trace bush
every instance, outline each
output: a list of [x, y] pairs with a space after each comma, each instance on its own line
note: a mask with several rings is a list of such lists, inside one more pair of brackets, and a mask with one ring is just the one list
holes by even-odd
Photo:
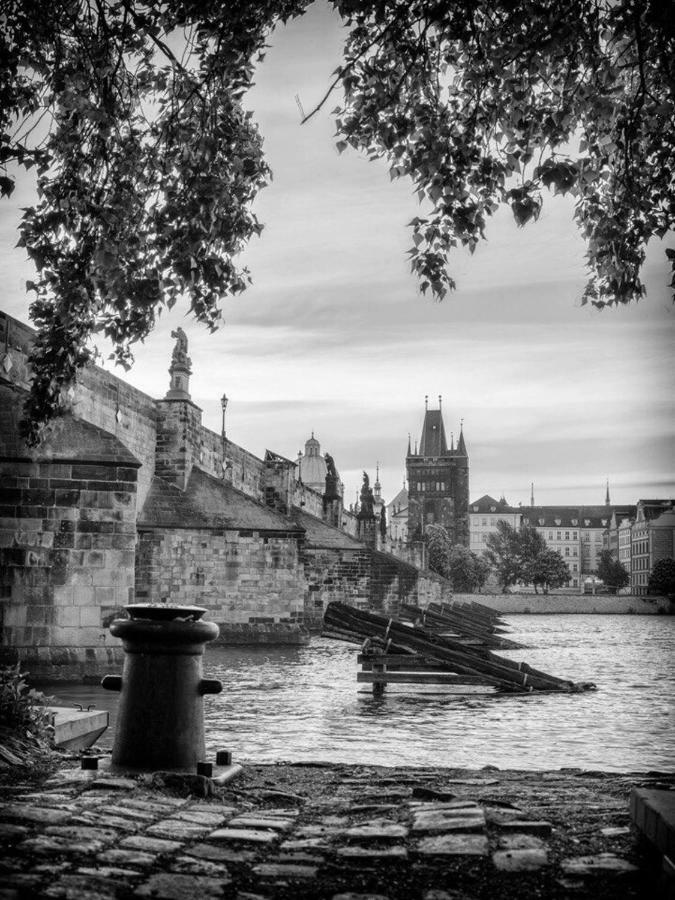
[[0, 667], [0, 771], [16, 768], [29, 768], [36, 777], [48, 773], [52, 764], [52, 756], [50, 750], [53, 738], [53, 728], [51, 724], [51, 715], [45, 705], [51, 699], [29, 686], [26, 680], [26, 673], [22, 673], [18, 666]]

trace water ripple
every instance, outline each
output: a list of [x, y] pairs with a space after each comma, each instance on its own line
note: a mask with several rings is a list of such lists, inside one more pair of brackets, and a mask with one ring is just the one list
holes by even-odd
[[[585, 694], [479, 695], [460, 696], [413, 693], [409, 685], [398, 692], [389, 687], [383, 698], [374, 698], [370, 692], [356, 692], [357, 648], [318, 637], [305, 648], [217, 648], [206, 650], [205, 674], [223, 681], [223, 694], [204, 698], [208, 751], [231, 748], [236, 758], [255, 761], [312, 760], [390, 765], [438, 765], [480, 767], [487, 764], [525, 769], [575, 766], [618, 771], [672, 768], [675, 757], [675, 725], [673, 719], [673, 684], [675, 680], [675, 619], [653, 616], [507, 616], [512, 636], [529, 648], [502, 654], [556, 675], [596, 683], [599, 691]], [[71, 686], [59, 690], [60, 699], [70, 702], [92, 702], [114, 711], [117, 697], [91, 687]]]

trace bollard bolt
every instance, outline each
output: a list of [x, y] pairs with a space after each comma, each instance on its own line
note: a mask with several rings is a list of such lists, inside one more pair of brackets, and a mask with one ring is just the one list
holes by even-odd
[[201, 679], [199, 683], [199, 695], [212, 694], [217, 694], [222, 692], [222, 683], [216, 679]]
[[98, 757], [81, 757], [81, 770], [98, 770]]
[[114, 691], [121, 691], [122, 687], [122, 678], [118, 675], [105, 675], [101, 682], [101, 685], [104, 689]]
[[213, 773], [213, 764], [206, 762], [197, 762], [197, 774], [210, 778]]
[[226, 750], [217, 751], [216, 758], [216, 765], [221, 766], [227, 766], [231, 765], [232, 761], [232, 755], [231, 751]]

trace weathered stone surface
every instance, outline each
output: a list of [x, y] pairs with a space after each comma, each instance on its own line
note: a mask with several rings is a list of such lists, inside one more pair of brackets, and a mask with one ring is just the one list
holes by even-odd
[[92, 781], [90, 786], [92, 790], [123, 791], [132, 791], [138, 787], [137, 781], [131, 778], [109, 776], [97, 777]]
[[250, 815], [242, 815], [232, 819], [228, 823], [228, 827], [233, 828], [272, 829], [281, 831], [290, 829], [294, 824], [293, 820], [274, 817], [261, 817]]
[[[123, 804], [126, 808], [130, 808], [152, 812], [162, 811], [171, 809], [175, 809], [186, 806], [187, 802], [185, 798], [170, 797], [165, 795], [160, 797], [154, 797], [151, 799], [135, 798], [124, 798]], [[119, 804], [123, 805], [121, 799]]]
[[548, 855], [546, 850], [542, 849], [523, 849], [498, 850], [492, 855], [493, 862], [496, 868], [502, 871], [515, 872], [532, 871], [536, 871], [548, 864]]
[[113, 866], [102, 866], [94, 867], [91, 866], [87, 867], [80, 867], [76, 870], [77, 874], [86, 875], [92, 877], [98, 877], [116, 879], [123, 879], [127, 880], [140, 877], [141, 873], [136, 870]]
[[17, 839], [28, 834], [30, 830], [27, 826], [13, 823], [0, 823], [0, 838], [7, 840]]
[[168, 789], [177, 793], [184, 797], [192, 795], [205, 798], [213, 796], [214, 792], [214, 786], [212, 780], [202, 775], [170, 772], [155, 772], [153, 776], [152, 783], [155, 787]]
[[142, 822], [152, 822], [160, 815], [165, 815], [165, 808], [162, 804], [157, 813], [146, 810], [137, 809], [130, 806], [115, 805], [106, 807], [107, 814], [112, 816], [121, 817], [135, 821]]
[[552, 824], [547, 821], [526, 821], [517, 819], [501, 823], [500, 827], [503, 832], [513, 832], [533, 834], [544, 837], [550, 836], [552, 829]]
[[202, 824], [215, 827], [234, 815], [237, 810], [233, 807], [198, 807], [195, 806], [182, 809], [172, 815], [171, 819], [198, 824]]
[[383, 894], [346, 892], [347, 893], [334, 894], [330, 900], [389, 900], [388, 896]]
[[213, 826], [209, 824], [197, 824], [190, 822], [183, 822], [173, 819], [165, 819], [147, 828], [145, 833], [150, 836], [155, 837], [181, 841], [202, 838], [210, 831]]
[[25, 840], [18, 847], [19, 851], [27, 855], [34, 854], [64, 853], [85, 855], [100, 852], [106, 844], [100, 840], [76, 841], [69, 837], [60, 837], [44, 835], [39, 836]]
[[157, 857], [157, 853], [144, 852], [139, 850], [109, 849], [97, 855], [97, 862], [107, 865], [115, 866], [118, 865], [123, 867], [130, 866], [141, 868], [152, 866], [156, 861]]
[[488, 841], [484, 835], [474, 834], [444, 834], [421, 839], [416, 849], [419, 854], [426, 856], [453, 856], [457, 855], [488, 856]]
[[173, 873], [159, 873], [152, 876], [148, 881], [137, 888], [135, 892], [136, 896], [157, 898], [155, 900], [185, 900], [185, 898], [221, 898], [224, 888], [230, 882], [230, 878], [215, 878], [207, 876], [177, 874]]
[[310, 879], [316, 877], [318, 870], [317, 866], [306, 865], [290, 863], [262, 863], [253, 867], [253, 873], [261, 879], [270, 880], [297, 880]]
[[229, 878], [229, 873], [227, 868], [224, 864], [198, 858], [191, 856], [183, 855], [175, 858], [171, 858], [168, 865], [171, 871], [179, 873], [190, 874], [215, 876], [221, 878]]
[[412, 828], [413, 833], [443, 833], [451, 831], [476, 831], [484, 829], [486, 823], [483, 811], [479, 808], [440, 808], [419, 810], [414, 813]]
[[139, 850], [150, 853], [164, 853], [173, 852], [180, 848], [181, 844], [179, 841], [162, 839], [139, 834], [124, 838], [118, 845], [124, 849]]
[[72, 809], [56, 809], [44, 807], [24, 806], [11, 804], [0, 809], [0, 816], [4, 819], [14, 820], [42, 824], [55, 824], [67, 821], [72, 815]]
[[367, 812], [372, 814], [375, 813], [384, 813], [396, 811], [400, 808], [399, 804], [360, 804], [347, 804], [350, 814], [358, 814]]
[[225, 863], [229, 862], [244, 863], [255, 858], [255, 852], [243, 849], [239, 847], [223, 846], [219, 846], [203, 843], [199, 843], [184, 849], [185, 854], [195, 858]]
[[613, 827], [609, 827], [601, 828], [600, 831], [601, 834], [606, 837], [614, 837], [626, 835], [630, 834], [631, 830], [629, 826], [615, 826]]
[[376, 847], [365, 847], [354, 845], [353, 846], [341, 847], [337, 847], [337, 856], [342, 859], [358, 861], [377, 860], [405, 860], [408, 856], [408, 852], [406, 848], [402, 846]]
[[309, 837], [305, 838], [291, 839], [284, 841], [280, 844], [280, 849], [288, 851], [298, 851], [324, 848], [329, 845], [327, 839], [322, 837]]
[[408, 828], [404, 825], [395, 823], [382, 819], [377, 819], [371, 821], [359, 824], [347, 829], [339, 834], [341, 837], [350, 841], [392, 841], [404, 839], [408, 836]]
[[599, 874], [604, 875], [613, 874], [617, 875], [628, 874], [638, 871], [637, 867], [626, 860], [611, 853], [600, 853], [602, 854], [573, 857], [562, 860], [561, 867], [566, 874], [578, 876], [593, 875]]
[[412, 797], [417, 799], [426, 800], [449, 801], [456, 799], [456, 794], [446, 791], [434, 789], [424, 786], [416, 786], [412, 788]]
[[71, 820], [71, 824], [84, 825], [94, 825], [113, 829], [127, 833], [132, 833], [142, 828], [144, 823], [126, 818], [117, 816], [99, 814], [89, 811], [76, 816]]
[[499, 839], [499, 848], [505, 850], [528, 849], [544, 849], [546, 845], [542, 839], [534, 835], [515, 833], [502, 835]]
[[59, 838], [70, 839], [74, 842], [100, 841], [102, 844], [111, 842], [117, 838], [116, 832], [111, 829], [102, 828], [85, 825], [53, 825], [49, 826], [44, 829], [45, 834]]
[[103, 879], [92, 879], [89, 875], [65, 874], [43, 891], [43, 896], [63, 900], [112, 900], [116, 898], [118, 885], [113, 882], [107, 882]]
[[264, 844], [273, 842], [278, 839], [278, 833], [270, 830], [259, 830], [240, 828], [224, 828], [215, 830], [208, 835], [210, 840], [235, 841]]

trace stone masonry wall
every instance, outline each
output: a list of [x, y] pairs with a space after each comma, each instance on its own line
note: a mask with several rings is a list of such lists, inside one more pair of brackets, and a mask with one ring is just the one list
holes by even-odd
[[242, 623], [299, 621], [302, 617], [304, 586], [304, 574], [299, 562], [297, 541], [294, 537], [268, 536], [259, 533], [219, 529], [164, 529], [139, 532], [136, 572], [136, 595], [139, 600], [158, 602], [169, 596], [172, 603], [187, 603], [206, 607], [210, 613], [209, 617], [218, 623]]
[[0, 594], [2, 598], [2, 652], [5, 661], [20, 661], [35, 678], [59, 668], [62, 678], [77, 678], [115, 663], [120, 655], [108, 647], [112, 642], [106, 625], [133, 596], [136, 497], [136, 468], [114, 465], [55, 462], [0, 461]]
[[[128, 384], [116, 376], [90, 364], [79, 372], [71, 407], [75, 415], [117, 437], [141, 463], [137, 482], [138, 508], [141, 508], [147, 494], [154, 471], [156, 420], [154, 400], [148, 395]], [[13, 365], [7, 374], [8, 379], [26, 389], [29, 387], [29, 369], [27, 365], [27, 357], [33, 342], [34, 333], [31, 328], [0, 311], [0, 347], [7, 347]]]

